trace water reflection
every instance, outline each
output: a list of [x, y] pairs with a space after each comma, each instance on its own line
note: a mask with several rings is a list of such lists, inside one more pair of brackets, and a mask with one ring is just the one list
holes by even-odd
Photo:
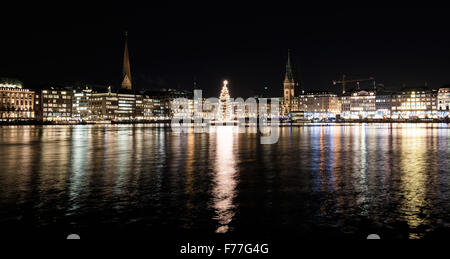
[[328, 232], [357, 236], [373, 225], [401, 233], [400, 237], [422, 238], [438, 229], [450, 225], [450, 181], [449, 158], [450, 130], [448, 125], [402, 124], [345, 125], [280, 128], [280, 141], [274, 145], [260, 145], [259, 135], [251, 132], [236, 134], [234, 127], [215, 127], [210, 133], [174, 135], [169, 129], [146, 126], [7, 127], [0, 127], [0, 228], [10, 234], [26, 232], [30, 229], [64, 228], [81, 225], [89, 229], [106, 224], [110, 230], [129, 229], [131, 225], [147, 233], [157, 231], [172, 237], [182, 231], [189, 234], [239, 233], [258, 233], [281, 237], [292, 232], [315, 234], [319, 228], [325, 236]]
[[[68, 209], [68, 215], [71, 215], [80, 209], [81, 204], [83, 201], [82, 195], [85, 194], [87, 190], [84, 188], [86, 183], [87, 168], [89, 161], [89, 152], [88, 152], [90, 136], [88, 133], [86, 128], [76, 127], [71, 130], [72, 135], [71, 137], [72, 141], [71, 146], [71, 158], [70, 181], [69, 179], [70, 184], [68, 189], [69, 197], [69, 202], [70, 206]], [[45, 148], [45, 150], [51, 150], [51, 148]], [[41, 170], [44, 172], [46, 170]]]
[[427, 169], [426, 156], [425, 152], [427, 152], [426, 144], [427, 129], [413, 128], [404, 128], [399, 131], [399, 135], [401, 136], [401, 143], [400, 150], [402, 158], [400, 167], [403, 168], [401, 178], [401, 184], [403, 196], [403, 200], [401, 206], [401, 211], [404, 218], [412, 231], [410, 233], [409, 238], [414, 239], [420, 238], [422, 236], [416, 233], [416, 229], [420, 227], [428, 224], [426, 217], [427, 212], [425, 208], [426, 206], [426, 200]]
[[237, 170], [234, 149], [236, 135], [233, 127], [228, 127], [225, 126], [221, 127], [217, 127], [215, 132], [216, 144], [216, 153], [214, 173], [214, 186], [212, 194], [213, 196], [213, 207], [215, 210], [215, 215], [214, 219], [218, 222], [219, 227], [216, 229], [216, 233], [225, 233], [229, 231], [229, 225], [235, 214], [235, 208], [233, 201], [236, 195], [236, 184], [237, 186], [236, 176]]

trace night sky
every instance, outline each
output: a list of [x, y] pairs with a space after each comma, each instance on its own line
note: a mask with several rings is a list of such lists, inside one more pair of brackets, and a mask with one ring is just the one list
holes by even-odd
[[245, 97], [260, 93], [266, 85], [273, 96], [281, 96], [286, 61], [287, 49], [291, 48], [296, 77], [306, 90], [338, 90], [330, 83], [346, 73], [350, 79], [374, 76], [379, 84], [384, 84], [387, 89], [394, 89], [404, 86], [420, 86], [427, 82], [430, 87], [438, 87], [450, 83], [450, 21], [448, 9], [408, 8], [320, 9], [316, 7], [290, 7], [273, 8], [269, 6], [189, 6], [147, 7], [121, 4], [100, 7], [63, 5], [50, 7], [45, 5], [6, 7], [2, 12], [0, 47], [2, 51], [0, 66], [0, 76], [17, 78], [29, 86], [37, 84], [54, 83], [60, 84], [80, 82], [104, 85], [120, 85], [121, 79], [124, 39], [123, 35], [125, 30], [129, 31], [129, 45], [134, 87], [141, 89], [157, 89], [161, 88], [192, 89], [194, 77], [207, 96], [219, 96], [221, 80], [230, 79], [230, 89], [232, 97]]

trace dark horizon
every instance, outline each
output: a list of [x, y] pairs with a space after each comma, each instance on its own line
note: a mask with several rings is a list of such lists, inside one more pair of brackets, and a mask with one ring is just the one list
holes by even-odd
[[74, 83], [79, 82], [102, 85], [120, 86], [125, 31], [129, 31], [129, 46], [134, 89], [152, 89], [167, 88], [188, 90], [193, 88], [194, 78], [205, 92], [204, 96], [218, 96], [222, 80], [229, 79], [231, 95], [235, 97], [260, 94], [267, 85], [272, 96], [281, 96], [286, 63], [287, 49], [291, 48], [295, 76], [305, 90], [340, 92], [331, 82], [340, 78], [344, 72], [352, 79], [375, 77], [377, 82], [392, 90], [406, 86], [421, 86], [425, 84], [435, 89], [450, 83], [450, 27], [445, 15], [449, 13], [447, 9], [401, 9], [397, 8], [387, 9], [376, 8], [366, 9], [333, 9], [304, 8], [297, 11], [280, 9], [250, 8], [235, 9], [228, 7], [172, 9], [159, 7], [151, 8], [132, 6], [123, 11], [121, 7], [96, 8], [72, 7], [68, 10], [46, 10], [44, 5], [33, 11], [27, 10], [20, 14], [27, 19], [4, 22], [2, 30], [8, 37], [0, 40], [1, 49], [5, 50], [0, 67], [0, 77], [16, 78], [24, 82], [25, 86], [46, 83]]

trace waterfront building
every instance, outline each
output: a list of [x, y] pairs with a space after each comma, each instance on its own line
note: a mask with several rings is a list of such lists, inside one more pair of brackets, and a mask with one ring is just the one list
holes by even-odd
[[329, 117], [335, 117], [336, 115], [341, 113], [341, 101], [337, 95], [329, 92], [306, 92], [298, 96], [298, 110], [305, 112], [306, 115], [312, 117], [324, 118]]
[[161, 100], [155, 97], [153, 97], [148, 95], [144, 95], [143, 98], [143, 102], [144, 106], [143, 111], [143, 119], [146, 120], [151, 121], [162, 120], [167, 119], [163, 117], [165, 113], [164, 111], [164, 107], [161, 106]]
[[127, 121], [135, 119], [136, 105], [136, 95], [130, 91], [121, 90], [117, 93], [118, 103], [118, 109], [116, 113], [116, 119], [120, 121]]
[[[192, 99], [186, 99], [187, 101], [187, 106], [182, 105], [182, 103], [175, 103], [175, 100], [172, 101], [171, 106], [171, 113], [172, 115], [176, 114], [180, 117], [184, 118], [188, 118], [193, 119], [194, 117], [194, 100]], [[174, 109], [173, 107], [180, 107]]]
[[87, 87], [74, 89], [73, 91], [72, 112], [73, 119], [80, 121], [85, 120], [89, 120], [91, 115], [92, 115], [91, 111], [89, 108], [89, 99], [91, 98], [92, 94], [92, 89], [86, 86]]
[[36, 101], [35, 107], [37, 120], [53, 122], [66, 122], [72, 120], [72, 91], [70, 88], [60, 87], [50, 87], [50, 88], [41, 90], [37, 92], [35, 97]]
[[285, 79], [283, 85], [284, 90], [283, 111], [283, 115], [287, 116], [292, 110], [293, 108], [297, 106], [295, 103], [295, 82], [291, 65], [290, 49], [288, 52], [288, 57], [286, 66], [286, 70]]
[[396, 93], [392, 95], [391, 113], [391, 117], [395, 119], [410, 119], [437, 118], [437, 114], [438, 106], [437, 107], [438, 91], [436, 90], [431, 90], [427, 88], [417, 88], [415, 89], [410, 89], [401, 91]]
[[439, 117], [444, 118], [448, 116], [450, 111], [450, 88], [440, 88], [438, 92], [438, 111]]
[[353, 116], [357, 116], [360, 118], [373, 118], [376, 112], [376, 91], [366, 91], [364, 90], [362, 91], [353, 92], [350, 98], [351, 102], [351, 107], [350, 109]]
[[0, 121], [32, 120], [35, 116], [34, 108], [34, 104], [35, 92], [28, 89], [24, 89], [22, 84], [20, 81], [11, 79], [0, 79]]
[[344, 95], [340, 97], [341, 103], [341, 114], [343, 117], [347, 117], [350, 116], [351, 108], [351, 96], [349, 95]]
[[370, 91], [363, 90], [353, 92], [349, 95], [345, 95], [341, 97], [342, 109], [341, 116], [348, 119], [357, 119], [374, 118], [376, 113], [376, 91], [368, 90]]
[[[193, 100], [193, 91], [178, 90], [170, 89], [163, 89], [158, 91], [148, 91], [144, 94], [155, 100], [158, 100], [158, 106], [161, 110], [158, 112], [161, 116], [160, 118], [163, 120], [167, 120], [172, 119], [173, 115], [176, 112], [172, 110], [172, 104], [175, 99], [180, 98], [185, 98], [189, 100]], [[192, 103], [192, 111], [193, 109], [193, 101]]]
[[101, 92], [93, 93], [89, 103], [89, 108], [92, 113], [92, 120], [99, 120], [124, 121], [130, 121], [134, 120], [141, 121], [147, 121], [166, 120], [170, 117], [166, 116], [167, 111], [162, 102], [160, 96], [154, 95], [150, 92], [144, 92], [136, 94], [132, 91], [121, 89], [116, 92], [112, 92], [110, 87], [108, 87], [108, 92]]
[[139, 95], [135, 95], [135, 106], [134, 115], [134, 119], [137, 120], [141, 121], [144, 120], [144, 97], [145, 96], [137, 94]]
[[[248, 110], [248, 107], [245, 107], [246, 116], [247, 118], [252, 117], [252, 118], [259, 115], [264, 117], [267, 116], [273, 118], [280, 118], [281, 115], [283, 111], [282, 110], [282, 106], [279, 106], [277, 113], [274, 113], [274, 108], [272, 103], [272, 99], [277, 99], [278, 101], [278, 105], [282, 105], [284, 97], [276, 97], [272, 98], [267, 98], [266, 103], [266, 108], [261, 110], [261, 98], [256, 98], [257, 104], [257, 112], [256, 114], [252, 113]], [[296, 108], [291, 111], [292, 114], [293, 110], [297, 110]]]
[[293, 98], [292, 96], [292, 104], [289, 112], [298, 111], [299, 103], [299, 98], [298, 96], [294, 96]]
[[104, 93], [93, 93], [89, 101], [89, 109], [91, 112], [91, 118], [94, 120], [115, 120], [117, 112], [119, 107], [118, 102], [118, 97], [117, 93], [111, 93], [111, 87], [109, 87], [108, 92]]
[[[203, 119], [207, 120], [208, 119], [210, 114], [205, 107], [205, 106], [207, 103], [207, 98], [203, 98], [199, 99], [192, 99], [192, 111], [193, 119], [199, 121], [197, 120]], [[191, 100], [189, 106], [191, 107]], [[195, 109], [197, 108], [198, 110], [196, 111]]]
[[[274, 98], [270, 98], [273, 99], [278, 99], [278, 104], [280, 105], [278, 113], [279, 113], [277, 117], [281, 117], [282, 115], [282, 106], [281, 106], [283, 103], [283, 99], [285, 98], [281, 97], [276, 97]], [[268, 112], [272, 113], [272, 107], [271, 109], [272, 103], [268, 108]]]
[[379, 119], [383, 119], [390, 118], [391, 114], [391, 98], [392, 94], [391, 93], [383, 92], [378, 91], [376, 94], [376, 113], [375, 117]]

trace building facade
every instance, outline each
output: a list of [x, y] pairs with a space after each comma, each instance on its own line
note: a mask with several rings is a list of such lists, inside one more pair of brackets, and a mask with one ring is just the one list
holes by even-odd
[[367, 91], [363, 90], [354, 92], [349, 95], [342, 96], [341, 99], [342, 107], [341, 116], [347, 119], [359, 119], [374, 118], [376, 114], [376, 91]]
[[405, 90], [396, 93], [392, 95], [391, 108], [391, 117], [395, 119], [412, 119], [433, 118], [437, 117], [438, 104], [437, 106], [438, 91], [434, 90], [424, 89], [413, 89], [411, 90]]
[[351, 96], [349, 95], [344, 95], [340, 97], [341, 103], [341, 115], [347, 114], [346, 115], [350, 116], [351, 108]]
[[148, 96], [154, 100], [158, 100], [158, 106], [161, 110], [157, 111], [160, 115], [161, 120], [170, 120], [173, 116], [175, 111], [172, 110], [172, 104], [175, 99], [180, 98], [185, 98], [189, 100], [193, 100], [193, 91], [188, 91], [169, 89], [165, 89], [158, 91], [149, 91], [144, 94]]
[[438, 110], [441, 112], [447, 112], [447, 114], [450, 110], [450, 88], [440, 88], [438, 92]]
[[303, 111], [307, 113], [313, 114], [313, 116], [324, 117], [332, 116], [341, 113], [341, 101], [339, 97], [335, 94], [328, 92], [306, 92], [308, 93], [301, 94], [298, 98], [298, 110]]
[[117, 93], [111, 93], [110, 87], [108, 93], [94, 93], [89, 100], [89, 108], [91, 112], [91, 120], [115, 120], [118, 109], [118, 98]]
[[375, 117], [378, 119], [383, 119], [390, 118], [391, 114], [391, 103], [392, 95], [391, 93], [377, 92], [376, 97], [376, 113]]
[[135, 95], [135, 106], [134, 115], [134, 119], [137, 120], [141, 121], [144, 120], [144, 96], [142, 95]]
[[150, 95], [144, 95], [143, 98], [143, 119], [148, 121], [152, 121], [163, 120], [164, 118], [164, 113], [165, 115], [164, 109], [161, 105], [161, 100], [157, 98], [149, 96]]
[[72, 112], [73, 118], [73, 119], [81, 121], [84, 120], [90, 120], [91, 118], [92, 112], [89, 108], [89, 101], [92, 96], [92, 91], [93, 90], [88, 87], [87, 87], [83, 89], [77, 89], [73, 90]]
[[13, 83], [0, 82], [0, 121], [8, 121], [29, 120], [33, 120], [35, 117], [34, 103], [35, 97], [35, 92], [28, 89], [23, 89], [21, 82]]
[[36, 102], [35, 106], [36, 112], [36, 119], [41, 121], [50, 122], [65, 122], [69, 121], [73, 119], [72, 114], [72, 90], [65, 88], [50, 87], [50, 88], [38, 91], [36, 94]]
[[125, 121], [134, 120], [136, 115], [135, 113], [136, 111], [136, 95], [132, 93], [128, 93], [122, 92], [117, 94], [118, 102], [118, 109], [116, 115], [116, 119], [120, 121]]
[[174, 100], [166, 95], [162, 96], [161, 93], [150, 93], [135, 94], [134, 92], [121, 89], [119, 92], [111, 92], [110, 87], [108, 93], [93, 93], [89, 103], [89, 109], [92, 114], [92, 120], [130, 121], [134, 120], [143, 121], [147, 121], [168, 120], [173, 112], [171, 109], [171, 104], [170, 100]]

